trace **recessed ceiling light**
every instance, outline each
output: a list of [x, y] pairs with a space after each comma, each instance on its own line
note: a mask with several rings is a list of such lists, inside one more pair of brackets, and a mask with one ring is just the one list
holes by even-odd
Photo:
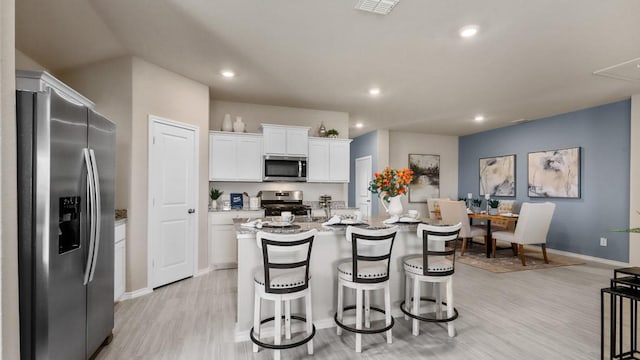
[[480, 122], [485, 120], [485, 117], [482, 115], [476, 115], [474, 118], [475, 121]]
[[231, 78], [235, 77], [235, 73], [233, 71], [229, 70], [223, 70], [222, 72], [221, 70], [221, 75], [226, 78]]
[[469, 25], [462, 27], [459, 31], [459, 35], [464, 38], [469, 38], [474, 36], [478, 33], [479, 29], [479, 27], [475, 25]]
[[362, 128], [364, 126], [363, 123], [359, 122], [355, 124], [356, 128]]
[[369, 90], [369, 94], [373, 96], [376, 96], [380, 94], [381, 92], [382, 91], [378, 88], [372, 88]]

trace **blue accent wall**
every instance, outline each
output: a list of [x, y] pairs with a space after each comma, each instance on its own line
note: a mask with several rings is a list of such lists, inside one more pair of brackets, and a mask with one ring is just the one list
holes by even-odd
[[[350, 145], [350, 181], [348, 187], [348, 203], [350, 207], [355, 207], [355, 159], [365, 156], [372, 156], [372, 169], [375, 171], [378, 167], [378, 158], [377, 154], [378, 150], [378, 131], [373, 131], [366, 134], [354, 138]], [[378, 214], [377, 206], [372, 206], [372, 217]]]
[[[471, 191], [477, 198], [479, 193], [479, 158], [516, 154], [516, 203], [550, 201], [557, 204], [548, 237], [548, 247], [560, 250], [619, 261], [628, 262], [628, 234], [612, 232], [612, 229], [629, 228], [630, 128], [631, 100], [618, 102], [555, 116], [521, 124], [461, 137], [459, 143], [459, 197], [465, 197]], [[581, 147], [581, 199], [529, 198], [527, 190], [527, 153], [531, 152], [566, 148]], [[608, 237], [608, 246], [602, 248], [599, 244], [600, 237]]]

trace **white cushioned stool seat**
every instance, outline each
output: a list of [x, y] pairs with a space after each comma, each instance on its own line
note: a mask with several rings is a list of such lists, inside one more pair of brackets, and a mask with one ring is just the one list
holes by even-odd
[[[360, 262], [358, 268], [358, 272], [357, 277], [366, 279], [381, 278], [387, 276], [387, 265], [385, 261], [380, 261], [376, 262]], [[339, 264], [338, 267], [339, 277], [347, 281], [352, 281], [353, 264], [352, 261], [346, 261]]]
[[[428, 272], [443, 272], [450, 271], [454, 269], [453, 263], [449, 260], [438, 256], [429, 256], [428, 261]], [[421, 254], [416, 254], [405, 259], [404, 264], [404, 270], [408, 272], [414, 273], [419, 275], [423, 275], [423, 260]]]
[[[272, 288], [290, 288], [303, 285], [305, 283], [304, 278], [304, 271], [296, 270], [290, 270], [288, 271], [283, 271], [274, 276], [270, 279]], [[255, 272], [254, 281], [259, 284], [265, 286], [264, 273], [264, 269], [260, 269]]]

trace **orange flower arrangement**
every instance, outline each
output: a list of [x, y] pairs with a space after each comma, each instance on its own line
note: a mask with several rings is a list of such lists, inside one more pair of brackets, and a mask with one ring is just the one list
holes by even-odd
[[374, 178], [369, 185], [368, 190], [375, 194], [383, 194], [383, 199], [388, 202], [391, 197], [405, 194], [407, 190], [407, 186], [412, 182], [414, 172], [407, 168], [396, 170], [388, 167], [383, 170], [383, 173], [374, 172]]

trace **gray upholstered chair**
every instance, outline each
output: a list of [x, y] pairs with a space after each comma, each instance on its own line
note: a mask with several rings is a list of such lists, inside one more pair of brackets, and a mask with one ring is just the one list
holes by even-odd
[[523, 203], [519, 215], [518, 221], [514, 231], [498, 231], [492, 233], [494, 243], [493, 245], [494, 249], [497, 241], [501, 241], [513, 244], [518, 244], [518, 250], [523, 267], [526, 266], [524, 254], [524, 245], [535, 244], [541, 244], [542, 251], [545, 263], [548, 263], [546, 248], [547, 235], [555, 208], [555, 204], [550, 202], [543, 203]]
[[484, 227], [471, 226], [464, 201], [454, 201], [440, 200], [439, 204], [442, 217], [442, 223], [450, 225], [460, 223], [462, 224], [459, 237], [462, 238], [462, 247], [460, 256], [463, 256], [469, 241], [475, 237], [484, 237], [486, 246], [486, 237], [487, 233]]

